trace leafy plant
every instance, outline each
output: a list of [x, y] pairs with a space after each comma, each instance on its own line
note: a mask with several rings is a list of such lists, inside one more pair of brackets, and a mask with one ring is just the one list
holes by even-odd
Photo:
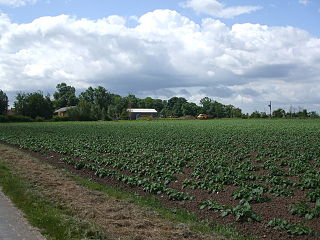
[[314, 233], [314, 231], [310, 228], [306, 226], [302, 225], [289, 224], [288, 221], [280, 219], [271, 219], [273, 220], [269, 221], [268, 226], [272, 227], [275, 229], [283, 229], [287, 230], [287, 232], [293, 235], [310, 235]]
[[232, 195], [234, 199], [240, 199], [240, 203], [250, 202], [254, 202], [258, 203], [261, 202], [265, 202], [270, 201], [270, 198], [269, 198], [263, 194], [266, 192], [266, 188], [262, 186], [251, 186], [251, 187], [247, 185], [248, 186], [239, 189], [234, 192], [233, 193]]
[[307, 199], [311, 202], [317, 202], [315, 201], [320, 200], [320, 188], [312, 190], [309, 190], [306, 196]]
[[236, 217], [236, 221], [255, 222], [255, 221], [259, 222], [262, 221], [262, 217], [260, 215], [253, 211], [251, 205], [247, 202], [245, 203], [237, 206], [232, 209], [232, 214]]

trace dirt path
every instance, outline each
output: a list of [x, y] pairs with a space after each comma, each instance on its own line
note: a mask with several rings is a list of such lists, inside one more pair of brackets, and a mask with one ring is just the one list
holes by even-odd
[[145, 240], [149, 239], [156, 240], [162, 240], [166, 239], [174, 240], [193, 239], [220, 240], [225, 238], [218, 236], [208, 236], [197, 234], [191, 232], [188, 225], [184, 224], [171, 223], [162, 219], [153, 212], [136, 205], [130, 200], [120, 200], [97, 191], [93, 191], [81, 186], [61, 171], [24, 153], [7, 146], [0, 145], [0, 156], [6, 162], [20, 175], [41, 186], [45, 194], [59, 203], [73, 210], [81, 218], [83, 218], [94, 224], [109, 236], [113, 236], [116, 239], [124, 239]]
[[23, 215], [12, 203], [3, 193], [0, 189], [0, 239], [3, 240], [42, 240], [44, 239], [39, 232], [30, 226], [24, 218]]

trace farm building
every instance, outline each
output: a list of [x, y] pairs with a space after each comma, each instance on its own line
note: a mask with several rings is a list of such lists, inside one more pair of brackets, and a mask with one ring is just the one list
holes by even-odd
[[156, 117], [157, 115], [157, 111], [154, 109], [142, 109], [134, 108], [130, 108], [128, 109], [129, 115], [130, 120], [135, 120], [139, 118], [150, 117]]
[[67, 111], [70, 109], [74, 108], [76, 106], [72, 106], [68, 107], [64, 107], [59, 109], [54, 112], [56, 114], [61, 117], [67, 116], [66, 115]]

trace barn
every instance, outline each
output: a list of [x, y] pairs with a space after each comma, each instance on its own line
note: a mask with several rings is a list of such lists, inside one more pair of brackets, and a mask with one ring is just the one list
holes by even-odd
[[69, 107], [64, 107], [59, 109], [54, 112], [54, 114], [56, 114], [61, 117], [65, 117], [68, 110], [73, 108], [76, 106], [71, 106]]
[[139, 118], [146, 118], [150, 117], [154, 118], [156, 117], [158, 112], [154, 109], [148, 109], [134, 108], [130, 108], [128, 109], [129, 115], [130, 120], [135, 120]]

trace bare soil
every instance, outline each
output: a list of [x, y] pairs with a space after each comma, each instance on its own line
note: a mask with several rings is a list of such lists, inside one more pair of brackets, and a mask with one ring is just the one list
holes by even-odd
[[[91, 172], [82, 170], [78, 171], [69, 166], [65, 165], [58, 161], [57, 156], [45, 156], [30, 152], [27, 154], [21, 151], [16, 150], [9, 146], [0, 144], [0, 154], [5, 161], [13, 168], [16, 173], [41, 187], [44, 194], [58, 203], [72, 210], [77, 216], [90, 222], [97, 226], [101, 231], [115, 239], [124, 239], [145, 240], [149, 239], [156, 240], [162, 240], [166, 239], [170, 240], [197, 239], [221, 240], [226, 238], [220, 236], [204, 235], [192, 232], [187, 224], [175, 223], [163, 219], [156, 213], [150, 210], [136, 205], [131, 199], [120, 200], [114, 197], [109, 196], [102, 192], [89, 190], [88, 188], [81, 186], [68, 175], [57, 168], [65, 168], [84, 177], [93, 179], [95, 178]], [[110, 181], [108, 184], [117, 186], [121, 184]], [[104, 183], [108, 183], [108, 179], [103, 179]], [[101, 182], [101, 179], [95, 179]], [[48, 162], [53, 165], [47, 164]]]

